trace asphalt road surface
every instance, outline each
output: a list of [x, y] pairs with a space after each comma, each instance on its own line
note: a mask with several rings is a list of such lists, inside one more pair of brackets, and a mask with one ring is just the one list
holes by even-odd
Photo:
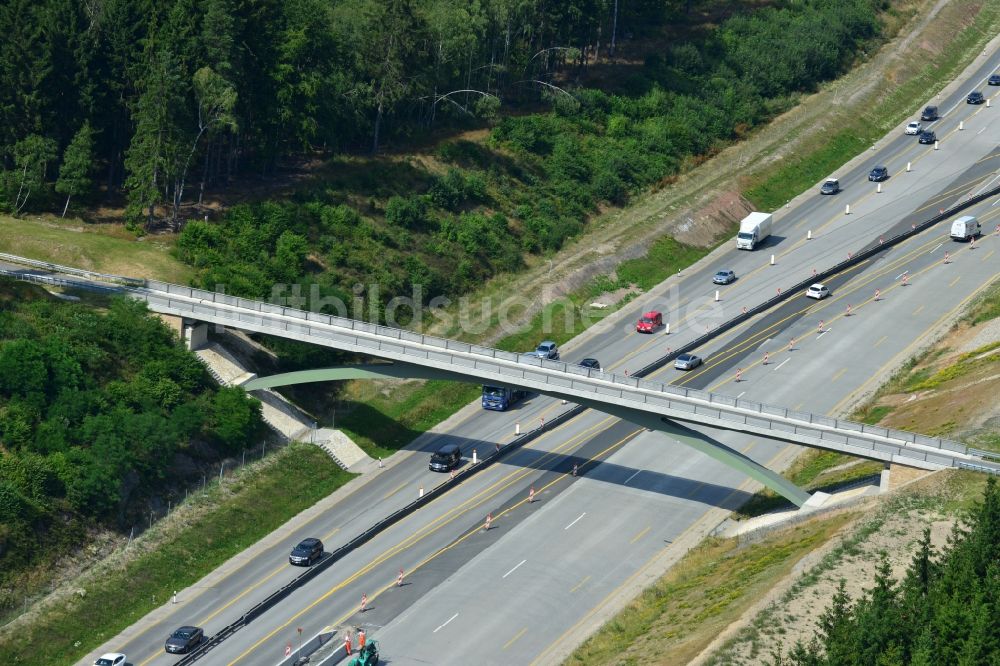
[[[596, 622], [609, 595], [642, 577], [650, 561], [681, 555], [678, 543], [698, 531], [714, 508], [733, 509], [755, 489], [743, 476], [663, 436], [591, 411], [548, 433], [386, 531], [214, 650], [206, 664], [278, 664], [286, 647], [327, 627], [363, 626], [380, 642], [384, 659], [391, 664], [505, 664], [554, 663], [562, 653], [561, 636], [585, 633]], [[845, 191], [833, 197], [811, 192], [775, 214], [775, 232], [766, 247], [750, 253], [727, 249], [631, 303], [614, 325], [594, 327], [565, 348], [564, 360], [595, 356], [609, 369], [639, 368], [750, 306], [894, 232], [996, 182], [998, 167], [996, 90], [981, 83], [1000, 63], [997, 53], [984, 60], [964, 86], [938, 102], [945, 116], [933, 126], [942, 143], [937, 151], [898, 131], [836, 173]], [[974, 247], [949, 241], [945, 223], [829, 281], [833, 296], [818, 302], [795, 296], [775, 311], [728, 333], [700, 352], [707, 364], [687, 374], [665, 367], [655, 377], [821, 414], [838, 409], [841, 402], [997, 274], [1000, 240], [991, 231], [1000, 221], [1000, 204], [990, 200], [975, 208], [988, 234]], [[294, 534], [251, 560], [234, 560], [213, 586], [194, 586], [179, 604], [159, 611], [155, 622], [142, 618], [124, 637], [101, 648], [125, 651], [136, 666], [174, 663], [161, 647], [169, 631], [182, 624], [199, 624], [211, 635], [301, 571], [286, 564], [288, 551], [301, 537], [320, 536], [330, 551], [444, 478], [427, 470], [427, 452], [447, 442], [460, 442], [466, 455], [512, 440], [515, 422], [527, 430], [569, 407], [536, 395], [503, 414], [472, 409], [445, 432], [421, 439], [421, 451], [407, 454]], [[719, 439], [766, 465], [788, 458], [794, 447], [732, 433], [716, 433]], [[643, 335], [633, 331], [636, 316], [648, 309], [662, 309], [672, 332]], [[866, 175], [874, 164], [887, 165], [891, 176], [879, 194]], [[711, 275], [720, 268], [733, 268], [740, 279], [725, 288], [711, 285]], [[993, 108], [963, 104], [971, 88], [993, 95]], [[406, 585], [393, 585], [399, 568], [406, 570]], [[359, 613], [361, 594], [368, 596], [370, 609]], [[494, 516], [490, 531], [482, 530], [487, 512]], [[532, 487], [538, 501], [526, 502]]]

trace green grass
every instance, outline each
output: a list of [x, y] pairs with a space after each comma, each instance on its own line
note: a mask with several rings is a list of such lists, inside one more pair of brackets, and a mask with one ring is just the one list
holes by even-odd
[[84, 596], [75, 595], [64, 605], [47, 611], [34, 623], [6, 636], [0, 646], [0, 663], [46, 666], [73, 663], [102, 643], [165, 602], [173, 592], [193, 584], [234, 555], [242, 551], [279, 527], [296, 514], [327, 496], [354, 476], [338, 468], [317, 446], [293, 444], [269, 457], [261, 464], [245, 468], [226, 481], [221, 489], [217, 486], [192, 498], [191, 502], [208, 506], [204, 511], [192, 511], [193, 518], [178, 533], [164, 536], [161, 543], [122, 568], [86, 585]]
[[169, 251], [174, 241], [172, 236], [146, 237], [140, 240], [119, 225], [94, 225], [51, 217], [23, 219], [0, 215], [0, 252], [101, 272], [128, 276], [152, 278], [187, 285], [195, 270], [173, 257]]
[[566, 664], [583, 665], [641, 663], [669, 654], [668, 663], [685, 664], [708, 645], [723, 628], [740, 617], [768, 589], [787, 574], [801, 557], [826, 542], [854, 516], [842, 514], [829, 519], [798, 526], [793, 530], [777, 533], [755, 544], [741, 547], [737, 539], [710, 539], [691, 551], [663, 577], [646, 590], [586, 641], [566, 660]]
[[858, 420], [863, 423], [873, 425], [879, 422], [894, 410], [891, 406], [871, 406], [860, 411]]
[[[995, 34], [995, 27], [1000, 19], [1000, 6], [996, 3], [984, 3], [978, 10], [972, 23], [954, 37], [942, 52], [925, 59], [923, 67], [902, 84], [888, 91], [880, 90], [881, 97], [864, 112], [844, 121], [840, 129], [822, 136], [819, 144], [802, 154], [786, 156], [774, 167], [763, 172], [759, 180], [745, 191], [745, 195], [755, 206], [757, 210], [774, 210], [804, 191], [883, 137], [885, 133], [913, 112], [915, 100], [925, 100], [929, 92], [938, 90], [955, 77]], [[1000, 301], [995, 301], [994, 308], [1000, 309]]]

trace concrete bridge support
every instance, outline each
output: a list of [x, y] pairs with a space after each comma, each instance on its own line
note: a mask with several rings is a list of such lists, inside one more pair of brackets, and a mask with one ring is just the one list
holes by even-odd
[[188, 350], [192, 351], [200, 349], [206, 345], [208, 341], [208, 336], [209, 324], [193, 320], [184, 319], [183, 324], [183, 339]]

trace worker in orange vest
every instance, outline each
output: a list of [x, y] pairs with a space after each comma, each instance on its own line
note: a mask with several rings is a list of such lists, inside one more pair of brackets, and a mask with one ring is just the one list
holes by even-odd
[[358, 629], [358, 647], [359, 651], [363, 650], [365, 646], [365, 632], [363, 628]]
[[351, 641], [350, 632], [345, 633], [345, 648], [346, 656], [350, 656], [352, 653], [352, 648]]

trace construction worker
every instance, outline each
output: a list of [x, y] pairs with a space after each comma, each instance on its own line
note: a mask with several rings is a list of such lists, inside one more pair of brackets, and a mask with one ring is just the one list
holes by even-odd
[[358, 632], [358, 647], [359, 651], [363, 651], [365, 647], [365, 642], [366, 638], [364, 629], [359, 627]]
[[345, 648], [346, 656], [351, 656], [352, 652], [352, 648], [350, 632], [349, 631], [345, 633], [345, 645], [344, 643]]

